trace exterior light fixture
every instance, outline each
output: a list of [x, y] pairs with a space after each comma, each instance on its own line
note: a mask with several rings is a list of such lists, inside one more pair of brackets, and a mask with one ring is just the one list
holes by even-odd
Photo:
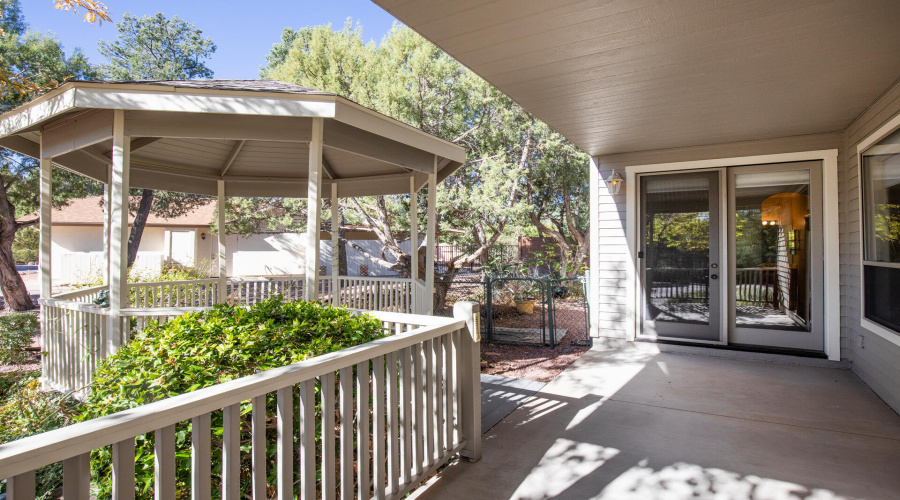
[[606, 183], [609, 195], [615, 195], [619, 194], [621, 188], [624, 183], [624, 179], [614, 170], [610, 176], [604, 181]]
[[205, 234], [207, 233], [203, 232], [200, 234], [201, 240], [205, 240], [207, 235]]

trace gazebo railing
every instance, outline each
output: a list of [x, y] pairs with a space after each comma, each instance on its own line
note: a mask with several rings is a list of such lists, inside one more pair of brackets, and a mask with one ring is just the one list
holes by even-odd
[[[298, 491], [302, 498], [400, 498], [458, 453], [474, 461], [480, 458], [479, 350], [472, 317], [477, 317], [476, 305], [459, 303], [455, 319], [373, 312], [394, 335], [378, 340], [31, 437], [0, 445], [0, 478], [7, 478], [8, 500], [34, 499], [37, 468], [61, 461], [63, 465], [63, 496], [68, 500], [91, 498], [91, 452], [111, 445], [113, 498], [133, 497], [135, 485], [135, 441], [138, 436], [154, 434], [156, 474], [152, 488], [157, 499], [187, 495], [186, 491], [176, 491], [176, 453], [190, 453], [191, 496], [208, 499], [213, 489], [220, 489], [223, 498], [272, 496], [266, 487], [273, 487], [278, 498], [293, 498]], [[211, 416], [219, 412], [223, 413], [223, 468], [220, 481], [211, 481]], [[272, 419], [276, 427], [275, 484], [267, 485], [267, 420]], [[176, 447], [176, 424], [192, 423], [190, 450]], [[241, 491], [241, 453], [248, 452], [253, 463], [248, 472], [253, 491]], [[252, 402], [252, 426], [242, 428], [240, 416], [242, 403]], [[275, 415], [266, 414], [266, 396], [277, 399]], [[293, 475], [299, 461], [299, 478]]]
[[178, 307], [188, 307], [211, 306], [217, 303], [218, 280], [214, 278], [179, 281], [149, 282], [135, 283], [129, 284], [130, 306], [138, 308]]
[[365, 277], [351, 277], [343, 276], [338, 278], [340, 291], [339, 296], [340, 300], [339, 305], [360, 309], [388, 311], [404, 313], [413, 313], [413, 291], [411, 279], [405, 278]]
[[100, 292], [106, 290], [108, 287], [104, 285], [83, 288], [62, 293], [53, 296], [52, 298], [62, 300], [90, 303], [99, 298]]
[[[265, 299], [280, 295], [289, 300], [300, 300], [304, 298], [305, 276], [301, 275], [288, 275], [284, 276], [262, 277], [236, 277], [228, 279], [228, 301], [235, 304], [251, 305]], [[324, 278], [320, 278], [320, 295], [322, 292], [321, 288]]]

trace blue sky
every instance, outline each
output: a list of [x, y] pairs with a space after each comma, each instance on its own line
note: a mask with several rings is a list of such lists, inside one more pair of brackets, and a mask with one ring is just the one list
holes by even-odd
[[[223, 0], [218, 1], [202, 0], [104, 0], [114, 21], [120, 20], [123, 13], [139, 16], [162, 12], [168, 17], [177, 16], [194, 24], [216, 43], [217, 51], [208, 63], [217, 78], [258, 78], [258, 71], [272, 45], [280, 40], [280, 35], [284, 27], [299, 28], [305, 26], [331, 23], [336, 27], [341, 27], [349, 16], [362, 24], [364, 39], [379, 42], [396, 20], [369, 0], [251, 0], [247, 1]], [[82, 48], [92, 63], [104, 62], [97, 51], [97, 42], [101, 40], [112, 41], [117, 33], [113, 23], [104, 23], [100, 27], [83, 22], [80, 15], [55, 10], [53, 0], [22, 0], [20, 4], [26, 20], [32, 30], [55, 33], [68, 51], [76, 47]]]

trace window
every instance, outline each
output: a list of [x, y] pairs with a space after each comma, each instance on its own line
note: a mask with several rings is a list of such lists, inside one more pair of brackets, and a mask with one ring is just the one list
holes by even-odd
[[862, 152], [861, 159], [863, 238], [863, 273], [864, 315], [866, 319], [896, 332], [900, 332], [900, 281], [900, 131], [897, 131]]

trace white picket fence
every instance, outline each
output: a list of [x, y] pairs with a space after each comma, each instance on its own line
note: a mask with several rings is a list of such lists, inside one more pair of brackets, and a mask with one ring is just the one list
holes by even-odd
[[409, 313], [413, 312], [412, 284], [410, 279], [404, 278], [357, 277], [339, 277], [339, 305], [359, 309]]
[[131, 306], [137, 308], [183, 307], [192, 307], [211, 306], [217, 303], [218, 279], [214, 278], [193, 280], [133, 283], [129, 284], [129, 294]]
[[[190, 497], [207, 500], [218, 487], [224, 499], [267, 499], [266, 468], [266, 419], [274, 417], [277, 427], [276, 485], [277, 498], [361, 498], [400, 499], [458, 452], [473, 461], [480, 459], [480, 358], [477, 337], [477, 303], [457, 303], [454, 319], [380, 312], [370, 313], [380, 319], [389, 337], [28, 438], [0, 445], [0, 478], [7, 478], [7, 500], [34, 500], [37, 468], [58, 462], [63, 462], [63, 497], [67, 500], [91, 498], [90, 451], [112, 445], [112, 498], [133, 499], [135, 495], [135, 437], [153, 432], [155, 438], [155, 498], [169, 500], [189, 493], [176, 490], [176, 424], [189, 421], [192, 425]], [[223, 411], [222, 481], [211, 482], [211, 414]], [[241, 445], [250, 445], [252, 491], [241, 491]], [[252, 400], [252, 413], [249, 443], [241, 443], [240, 404]], [[265, 400], [270, 393], [277, 398], [276, 415], [266, 415]], [[317, 457], [316, 426], [321, 429], [321, 457]], [[300, 478], [294, 478], [294, 464], [300, 461]], [[321, 405], [320, 421], [316, 420], [316, 403]], [[299, 392], [299, 408], [293, 404], [295, 393]]]

